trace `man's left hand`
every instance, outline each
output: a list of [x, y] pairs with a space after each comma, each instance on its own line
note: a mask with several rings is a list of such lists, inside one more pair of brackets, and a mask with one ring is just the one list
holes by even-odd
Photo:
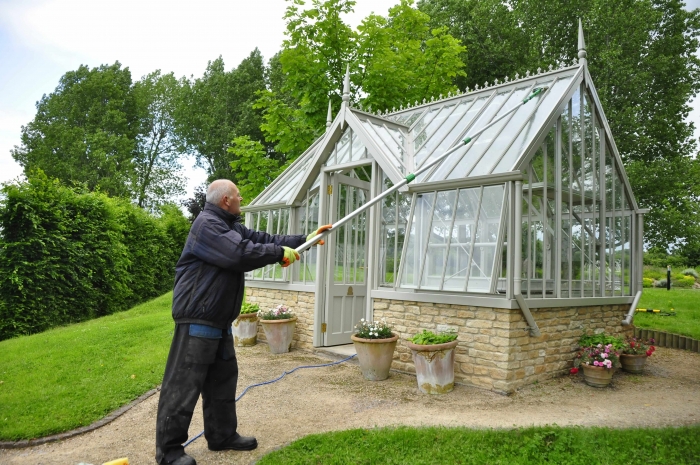
[[[319, 227], [316, 231], [309, 234], [306, 239], [308, 243], [313, 237], [314, 237], [323, 232], [332, 228], [331, 224], [327, 225], [326, 225]], [[324, 245], [325, 241], [324, 240], [320, 240], [317, 244], [318, 245]]]

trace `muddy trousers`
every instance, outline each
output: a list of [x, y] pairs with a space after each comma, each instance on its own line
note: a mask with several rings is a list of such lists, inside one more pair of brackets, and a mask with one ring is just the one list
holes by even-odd
[[188, 440], [188, 430], [196, 403], [201, 393], [202, 401], [205, 438], [210, 445], [215, 446], [222, 444], [235, 437], [237, 426], [235, 397], [238, 374], [238, 367], [233, 346], [232, 334], [220, 333], [217, 338], [216, 330], [202, 333], [200, 325], [177, 324], [166, 365], [158, 406], [156, 432], [156, 461], [160, 464], [166, 464], [185, 454], [182, 444]]

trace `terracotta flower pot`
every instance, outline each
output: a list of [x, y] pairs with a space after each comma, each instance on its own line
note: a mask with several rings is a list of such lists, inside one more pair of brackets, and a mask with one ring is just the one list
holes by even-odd
[[271, 352], [276, 354], [289, 352], [292, 343], [295, 326], [297, 319], [296, 315], [292, 318], [280, 320], [269, 320], [261, 319], [260, 322], [262, 325]]
[[591, 386], [600, 388], [608, 386], [612, 380], [614, 369], [582, 364], [580, 368], [583, 368], [584, 381]]
[[637, 374], [642, 373], [646, 362], [647, 356], [646, 354], [637, 355], [627, 354], [622, 354], [619, 356], [622, 369], [628, 372]]
[[425, 345], [418, 345], [411, 342], [407, 342], [407, 347], [411, 350], [416, 372], [417, 381], [420, 391], [429, 394], [440, 394], [447, 393], [453, 390], [454, 386], [454, 371], [455, 349], [459, 342], [456, 340], [451, 342], [441, 344]]
[[258, 322], [257, 313], [251, 313], [247, 314], [241, 314], [233, 321], [232, 330], [234, 338], [234, 343], [236, 347], [254, 346], [257, 341]]
[[366, 339], [357, 337], [354, 335], [351, 336], [356, 351], [360, 366], [361, 372], [366, 379], [374, 381], [383, 380], [388, 378], [394, 352], [399, 336], [395, 334], [391, 338], [379, 339]]

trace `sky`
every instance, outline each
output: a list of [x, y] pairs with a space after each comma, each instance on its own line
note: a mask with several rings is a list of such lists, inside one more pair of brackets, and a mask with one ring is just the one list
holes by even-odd
[[[43, 95], [53, 92], [63, 74], [84, 64], [91, 68], [117, 61], [131, 70], [134, 81], [158, 68], [165, 74], [173, 71], [176, 76], [201, 77], [209, 61], [221, 55], [228, 69], [233, 68], [257, 46], [266, 60], [280, 49], [284, 37], [285, 23], [283, 16], [289, 2], [282, 0], [197, 0], [44, 0], [0, 0], [0, 183], [21, 176], [21, 167], [11, 158], [10, 149], [20, 144], [21, 127], [32, 120], [36, 112], [35, 104]], [[357, 26], [371, 12], [383, 15], [399, 0], [357, 0], [354, 13], [345, 19], [350, 25]], [[193, 167], [193, 160], [185, 162], [188, 194], [207, 177], [202, 169]], [[690, 104], [694, 108], [689, 118], [696, 123], [696, 137], [700, 137], [700, 97]], [[700, 8], [700, 0], [686, 0], [687, 9]]]

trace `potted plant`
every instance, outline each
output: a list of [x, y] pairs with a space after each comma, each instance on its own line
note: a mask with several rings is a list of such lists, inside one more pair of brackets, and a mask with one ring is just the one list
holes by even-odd
[[360, 366], [361, 372], [366, 379], [376, 381], [388, 378], [394, 352], [398, 339], [398, 335], [394, 334], [390, 325], [383, 319], [378, 322], [373, 322], [367, 321], [363, 318], [355, 327], [356, 333], [350, 336], [356, 351]]
[[257, 340], [258, 320], [258, 313], [260, 309], [259, 305], [255, 303], [243, 303], [240, 314], [234, 321], [232, 325], [232, 330], [234, 337], [234, 344], [239, 347], [254, 346]]
[[574, 361], [575, 368], [582, 368], [585, 382], [589, 385], [595, 387], [604, 387], [610, 384], [614, 372], [614, 368], [619, 366], [619, 354], [611, 342], [605, 346], [601, 343], [594, 346], [583, 347], [578, 353]]
[[454, 371], [455, 349], [458, 344], [456, 332], [445, 332], [437, 334], [426, 330], [415, 335], [407, 342], [407, 346], [411, 350], [415, 368], [418, 386], [421, 391], [428, 394], [440, 394], [452, 391], [454, 387]]
[[297, 318], [291, 310], [286, 306], [281, 304], [276, 307], [266, 311], [260, 310], [257, 315], [261, 323], [271, 352], [276, 354], [289, 352], [292, 343], [295, 326]]
[[631, 373], [642, 373], [644, 368], [647, 357], [651, 356], [655, 350], [655, 341], [653, 338], [645, 340], [633, 337], [628, 337], [625, 341], [621, 350], [620, 361], [622, 369]]

